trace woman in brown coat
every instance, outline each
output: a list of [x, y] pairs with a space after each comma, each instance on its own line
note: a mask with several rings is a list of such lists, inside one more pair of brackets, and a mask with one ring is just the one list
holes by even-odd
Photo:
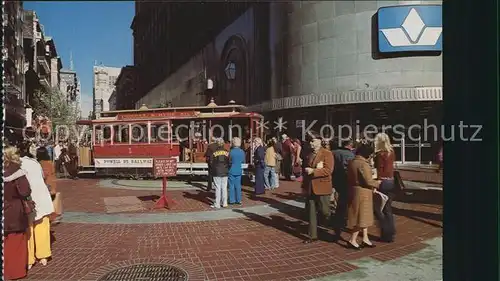
[[[371, 168], [369, 164], [369, 159], [373, 152], [373, 148], [368, 144], [362, 144], [357, 148], [355, 158], [348, 164], [347, 171], [347, 175], [349, 187], [348, 220], [347, 227], [353, 230], [352, 235], [348, 243], [349, 248], [358, 249], [362, 247], [375, 247], [370, 241], [368, 235], [368, 227], [372, 226], [374, 222], [373, 193], [380, 185], [380, 181], [374, 180], [372, 176]], [[363, 240], [360, 246], [356, 240], [361, 230], [363, 235]]]
[[4, 277], [8, 280], [12, 280], [22, 278], [27, 275], [28, 252], [28, 238], [26, 234], [29, 225], [28, 214], [26, 213], [23, 201], [29, 197], [31, 193], [30, 186], [24, 172], [20, 167], [22, 163], [15, 147], [7, 147], [4, 151], [4, 245]]

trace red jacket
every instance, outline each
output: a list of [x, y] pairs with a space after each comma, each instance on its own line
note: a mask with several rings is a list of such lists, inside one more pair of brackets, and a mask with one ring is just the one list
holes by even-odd
[[4, 229], [5, 233], [20, 232], [25, 232], [29, 226], [28, 221], [28, 217], [25, 212], [24, 206], [22, 200], [31, 195], [31, 191], [29, 183], [25, 175], [25, 172], [21, 169], [19, 165], [12, 164], [4, 168]]
[[389, 153], [385, 151], [381, 151], [376, 153], [374, 160], [375, 167], [377, 171], [377, 177], [380, 178], [393, 178], [394, 170], [395, 153], [393, 152]]
[[293, 148], [294, 150], [293, 144], [290, 139], [286, 139], [283, 143], [282, 148], [282, 154], [284, 157], [289, 156], [292, 154], [293, 154]]

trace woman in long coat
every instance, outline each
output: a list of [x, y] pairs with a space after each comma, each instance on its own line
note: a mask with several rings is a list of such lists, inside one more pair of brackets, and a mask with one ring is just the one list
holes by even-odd
[[[369, 163], [369, 159], [373, 152], [373, 147], [368, 144], [362, 144], [357, 148], [355, 158], [348, 164], [347, 171], [347, 176], [349, 187], [348, 216], [347, 227], [353, 230], [352, 235], [348, 242], [349, 248], [358, 249], [362, 247], [375, 247], [370, 241], [368, 235], [368, 228], [374, 224], [373, 192], [380, 186], [380, 181], [374, 180], [372, 176], [371, 168]], [[358, 244], [357, 239], [360, 231], [362, 231], [363, 238], [361, 246]]]
[[254, 141], [254, 145], [255, 149], [253, 163], [254, 163], [255, 171], [255, 195], [265, 194], [264, 174], [265, 164], [265, 150], [263, 146], [263, 143], [261, 138], [255, 138]]
[[27, 250], [28, 238], [26, 232], [29, 226], [28, 214], [25, 211], [23, 200], [29, 197], [31, 193], [30, 186], [25, 173], [21, 168], [21, 161], [19, 156], [15, 147], [7, 147], [4, 151], [4, 218], [4, 277], [8, 280], [20, 279], [27, 275], [27, 271], [28, 249]]

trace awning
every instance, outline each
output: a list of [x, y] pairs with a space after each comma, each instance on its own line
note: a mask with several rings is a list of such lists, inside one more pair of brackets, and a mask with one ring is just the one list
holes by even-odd
[[375, 103], [386, 102], [400, 102], [423, 101], [443, 101], [442, 87], [414, 87], [412, 88], [397, 88], [385, 89], [363, 90], [358, 90], [338, 92], [332, 92], [279, 98], [259, 104], [247, 107], [253, 111], [262, 112], [287, 109], [321, 106], [348, 104]]

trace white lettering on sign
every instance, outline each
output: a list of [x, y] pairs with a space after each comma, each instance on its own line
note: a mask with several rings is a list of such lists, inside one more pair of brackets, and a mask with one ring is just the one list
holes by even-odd
[[153, 168], [153, 158], [95, 158], [95, 167], [98, 168]]

